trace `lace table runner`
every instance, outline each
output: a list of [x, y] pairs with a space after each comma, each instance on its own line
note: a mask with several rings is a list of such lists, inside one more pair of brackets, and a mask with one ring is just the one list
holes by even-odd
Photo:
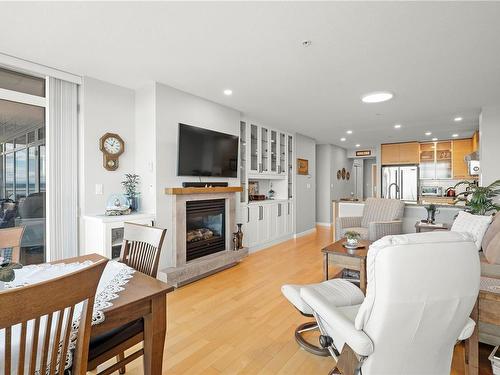
[[481, 290], [498, 294], [500, 294], [500, 279], [484, 277], [481, 277], [480, 286], [480, 290]]
[[[135, 270], [122, 263], [114, 261], [109, 261], [105, 267], [97, 288], [92, 319], [92, 325], [99, 324], [105, 320], [104, 310], [112, 305], [111, 301], [117, 298], [119, 293], [124, 290], [124, 286], [133, 275]], [[67, 274], [87, 267], [93, 263], [90, 260], [85, 262], [65, 264], [64, 263], [54, 264], [31, 265], [15, 271], [16, 275], [14, 282], [4, 284], [6, 289], [22, 287], [26, 285], [34, 284]], [[65, 369], [71, 368], [72, 362], [72, 358], [71, 351], [75, 348], [80, 319], [82, 308], [82, 304], [76, 305], [72, 320], [72, 327], [70, 343], [67, 353], [64, 354], [65, 358]], [[20, 325], [15, 325], [12, 330], [12, 353], [11, 355], [12, 363], [17, 364], [19, 352], [20, 331], [21, 333]], [[5, 360], [4, 345], [4, 330], [0, 330], [0, 364]], [[33, 322], [28, 323], [26, 339], [27, 339], [26, 348], [31, 348], [31, 342]], [[40, 321], [40, 327], [45, 327], [46, 317], [42, 317]], [[68, 318], [68, 313], [65, 312], [63, 323], [63, 328]], [[41, 352], [43, 340], [39, 338], [39, 353]], [[4, 375], [4, 366], [0, 366], [0, 375]], [[58, 354], [57, 362], [59, 365], [61, 353]], [[55, 320], [52, 326], [53, 331], [56, 329]], [[40, 331], [40, 336], [44, 338], [45, 333]], [[17, 371], [17, 365], [16, 367], [13, 371]]]

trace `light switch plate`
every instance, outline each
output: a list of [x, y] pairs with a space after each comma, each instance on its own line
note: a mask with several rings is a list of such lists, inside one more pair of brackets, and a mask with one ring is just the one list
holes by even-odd
[[101, 184], [96, 184], [95, 187], [95, 194], [98, 195], [103, 195], [103, 185]]

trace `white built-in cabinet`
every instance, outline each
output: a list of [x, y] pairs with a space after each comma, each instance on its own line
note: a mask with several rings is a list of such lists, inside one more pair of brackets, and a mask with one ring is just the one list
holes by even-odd
[[[261, 247], [267, 243], [288, 238], [294, 233], [294, 185], [293, 181], [294, 169], [294, 139], [293, 135], [283, 131], [256, 124], [250, 121], [245, 120], [240, 122], [240, 180], [243, 191], [240, 196], [240, 221], [243, 225], [244, 239], [244, 245], [250, 248]], [[249, 181], [260, 181], [262, 185], [269, 184], [276, 193], [275, 199], [262, 201], [248, 201], [248, 195]]]

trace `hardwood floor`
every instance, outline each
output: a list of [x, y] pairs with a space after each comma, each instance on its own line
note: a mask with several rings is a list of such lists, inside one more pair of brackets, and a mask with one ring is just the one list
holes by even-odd
[[[251, 255], [239, 265], [181, 288], [168, 295], [168, 328], [164, 360], [164, 374], [327, 374], [335, 364], [332, 358], [315, 356], [300, 349], [293, 338], [294, 327], [308, 319], [301, 316], [281, 295], [280, 288], [285, 283], [311, 283], [322, 281], [322, 259], [319, 250], [331, 240], [330, 230], [319, 227], [316, 233], [295, 240], [291, 240]], [[456, 347], [452, 375], [464, 374], [461, 346]], [[492, 374], [487, 357], [491, 349], [482, 346], [480, 353], [481, 357], [481, 374]], [[127, 374], [142, 374], [142, 358], [127, 365]]]

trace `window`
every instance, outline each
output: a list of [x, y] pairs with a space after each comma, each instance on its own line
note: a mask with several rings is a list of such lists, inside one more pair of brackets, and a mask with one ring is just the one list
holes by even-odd
[[[45, 107], [38, 104], [34, 105], [32, 100], [33, 96], [45, 97], [45, 79], [25, 75], [0, 68], [0, 88], [16, 92], [20, 101], [13, 101], [2, 98], [0, 92], [0, 229], [17, 226], [24, 226], [25, 230], [21, 244], [21, 263], [25, 264], [40, 263], [45, 261], [45, 192], [46, 188], [45, 181]], [[4, 252], [0, 250], [0, 258]]]

